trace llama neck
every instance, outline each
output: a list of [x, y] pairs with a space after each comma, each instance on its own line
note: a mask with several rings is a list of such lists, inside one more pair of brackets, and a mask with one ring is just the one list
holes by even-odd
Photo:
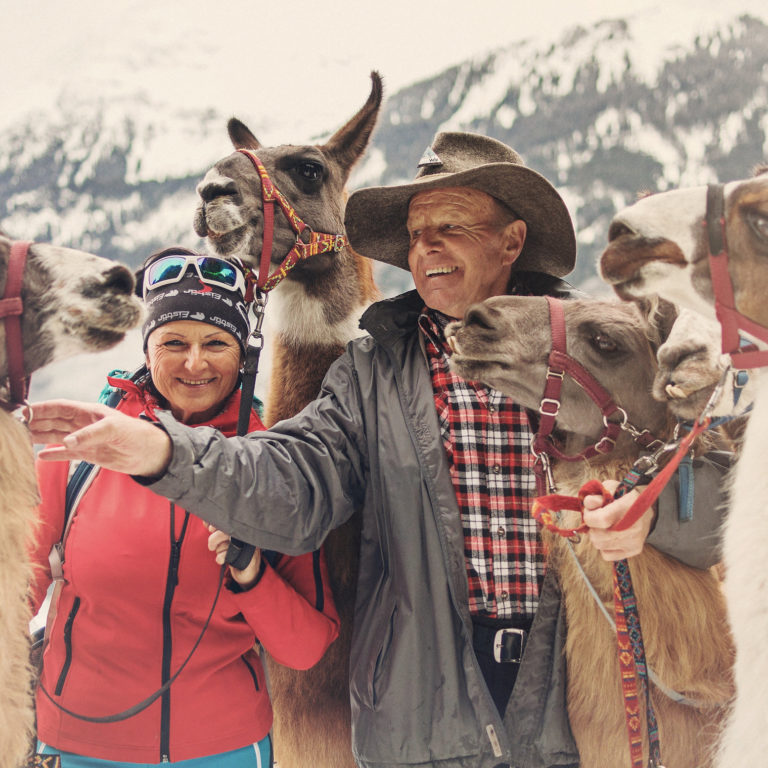
[[322, 382], [329, 367], [344, 352], [344, 344], [323, 344], [286, 342], [285, 337], [278, 335], [272, 341], [273, 356], [265, 422], [268, 427], [281, 420], [293, 416], [301, 410], [318, 395]]
[[359, 318], [372, 301], [371, 297], [357, 295], [340, 296], [335, 292], [324, 293], [320, 292], [309, 293], [300, 282], [286, 280], [270, 296], [267, 313], [271, 329], [286, 345], [343, 346], [351, 339], [365, 334], [359, 327]]

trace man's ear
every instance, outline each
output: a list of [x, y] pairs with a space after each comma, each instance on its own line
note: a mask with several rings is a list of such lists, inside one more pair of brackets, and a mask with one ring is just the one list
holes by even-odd
[[527, 224], [521, 219], [516, 219], [505, 226], [503, 232], [503, 263], [512, 265], [517, 259], [523, 248], [525, 242], [527, 231]]

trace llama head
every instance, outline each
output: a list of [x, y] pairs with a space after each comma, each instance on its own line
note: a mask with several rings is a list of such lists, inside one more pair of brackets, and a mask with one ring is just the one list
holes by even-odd
[[[45, 244], [35, 243], [29, 248], [22, 286], [23, 311], [21, 321], [25, 372], [29, 374], [50, 362], [83, 352], [104, 350], [120, 342], [128, 330], [139, 323], [142, 313], [142, 304], [134, 294], [134, 277], [129, 269], [113, 261], [82, 251]], [[0, 234], [0, 285], [4, 286], [12, 241]], [[4, 324], [0, 324], [0, 377], [7, 376]]]
[[[264, 148], [243, 123], [233, 118], [227, 126], [234, 149], [247, 149], [257, 155], [273, 183], [288, 201], [302, 220], [316, 233], [344, 234], [345, 185], [353, 166], [365, 151], [376, 121], [382, 98], [382, 83], [379, 74], [373, 71], [371, 92], [364, 106], [323, 145], [285, 145]], [[261, 180], [257, 169], [248, 157], [240, 152], [234, 152], [214, 165], [197, 187], [199, 199], [194, 218], [195, 232], [207, 239], [210, 250], [223, 257], [238, 256], [255, 268], [259, 267], [264, 235], [264, 218]], [[319, 275], [335, 269], [337, 262], [352, 259], [350, 248], [319, 254], [299, 263], [288, 275], [288, 279], [315, 284]], [[282, 210], [275, 208], [272, 268], [280, 264], [296, 242], [296, 234]]]
[[[695, 187], [650, 195], [621, 211], [612, 221], [609, 232], [609, 243], [601, 258], [600, 267], [602, 276], [622, 298], [633, 298], [655, 294], [677, 304], [714, 318], [714, 295], [708, 261], [709, 247], [706, 229], [706, 187]], [[758, 175], [750, 179], [731, 182], [724, 186], [725, 210], [725, 236], [729, 257], [729, 267], [737, 310], [760, 325], [768, 325], [768, 305], [764, 300], [768, 286], [768, 172], [758, 168]]]
[[754, 399], [755, 379], [751, 375], [745, 382], [741, 380], [744, 372], [735, 371], [729, 367], [729, 357], [721, 352], [721, 333], [719, 324], [714, 320], [687, 309], [681, 309], [669, 333], [657, 352], [658, 368], [653, 385], [653, 396], [661, 402], [665, 402], [676, 417], [683, 420], [693, 420], [699, 417], [709, 402], [715, 388], [722, 382], [719, 398], [712, 405], [711, 416], [741, 415]]
[[[446, 334], [452, 336], [455, 351], [451, 361], [452, 368], [463, 378], [483, 382], [507, 394], [523, 407], [534, 410], [539, 408], [546, 380], [551, 342], [549, 311], [546, 299], [539, 297], [504, 296], [491, 298], [470, 308], [462, 321], [449, 325]], [[569, 300], [562, 303], [565, 316], [567, 353], [585, 368], [612, 395], [614, 402], [627, 412], [630, 422], [655, 433], [667, 423], [666, 407], [652, 398], [651, 389], [656, 367], [656, 351], [661, 340], [660, 330], [637, 305], [615, 301]], [[567, 375], [563, 383], [562, 402], [557, 419], [558, 427], [572, 434], [591, 439], [597, 438], [603, 427], [603, 416], [586, 392]]]

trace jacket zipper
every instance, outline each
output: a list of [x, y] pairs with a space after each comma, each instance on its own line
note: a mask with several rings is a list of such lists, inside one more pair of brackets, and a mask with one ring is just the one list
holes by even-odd
[[74, 601], [66, 622], [64, 628], [65, 660], [54, 691], [55, 695], [61, 695], [63, 688], [72, 660], [72, 631], [75, 618], [80, 606], [81, 599], [77, 596]]
[[[171, 610], [174, 593], [177, 585], [181, 546], [185, 535], [190, 515], [186, 512], [178, 539], [175, 533], [175, 503], [170, 503], [170, 553], [162, 617], [163, 632], [162, 675], [161, 683], [164, 685], [171, 677], [172, 643]], [[171, 692], [169, 688], [161, 696], [160, 758], [160, 762], [170, 762], [170, 718]]]

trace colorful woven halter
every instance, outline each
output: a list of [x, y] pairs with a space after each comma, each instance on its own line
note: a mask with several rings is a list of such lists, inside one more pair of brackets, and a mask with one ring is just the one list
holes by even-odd
[[[261, 182], [264, 220], [264, 230], [258, 282], [258, 288], [264, 292], [268, 292], [276, 286], [298, 262], [312, 256], [333, 251], [337, 253], [349, 244], [344, 234], [328, 234], [316, 232], [300, 218], [293, 207], [270, 179], [265, 167], [252, 151], [245, 149], [236, 150], [248, 157], [258, 172]], [[269, 276], [273, 243], [274, 227], [274, 207], [276, 201], [279, 205], [296, 235], [296, 242], [277, 269]], [[309, 235], [307, 240], [302, 239], [307, 231]]]

